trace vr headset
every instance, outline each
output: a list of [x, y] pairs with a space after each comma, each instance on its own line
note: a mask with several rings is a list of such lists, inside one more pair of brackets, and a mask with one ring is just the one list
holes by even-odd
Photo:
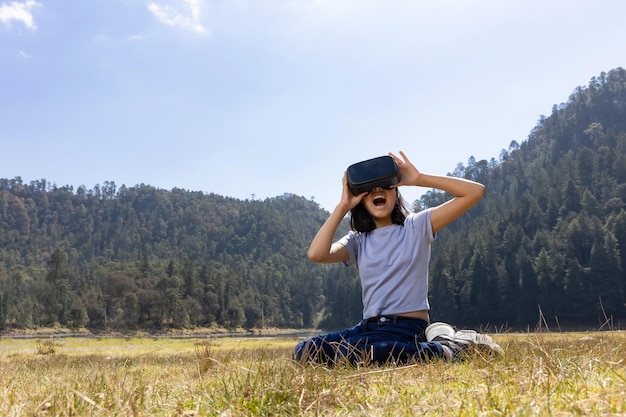
[[376, 187], [387, 188], [399, 182], [399, 175], [398, 168], [394, 159], [390, 156], [382, 156], [350, 165], [347, 169], [348, 186], [352, 194], [356, 196], [364, 192], [369, 192]]

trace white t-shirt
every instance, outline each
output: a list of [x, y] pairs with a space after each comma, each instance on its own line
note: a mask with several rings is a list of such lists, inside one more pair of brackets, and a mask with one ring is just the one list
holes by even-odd
[[430, 245], [436, 236], [432, 231], [430, 210], [425, 210], [418, 213], [412, 213], [407, 216], [403, 225], [392, 225], [376, 229], [367, 233], [350, 232], [337, 242], [346, 247], [350, 255], [348, 265], [353, 264], [358, 268], [361, 280], [364, 318], [374, 317], [380, 315], [390, 315], [413, 311], [429, 309], [428, 294], [428, 273], [431, 250]]

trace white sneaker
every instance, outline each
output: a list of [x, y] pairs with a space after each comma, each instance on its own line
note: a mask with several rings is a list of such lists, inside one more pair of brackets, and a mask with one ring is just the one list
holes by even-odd
[[504, 350], [487, 335], [479, 333], [473, 330], [460, 330], [455, 332], [453, 328], [449, 325], [444, 323], [432, 323], [426, 330], [426, 336], [428, 341], [436, 341], [447, 347], [452, 351], [454, 360], [460, 359], [470, 353], [472, 348], [480, 352], [495, 356], [504, 355]]
[[504, 355], [504, 351], [497, 343], [493, 341], [491, 337], [485, 334], [478, 333], [473, 330], [458, 330], [451, 339], [454, 341], [463, 341], [468, 342], [474, 347], [482, 352], [492, 353], [496, 355]]

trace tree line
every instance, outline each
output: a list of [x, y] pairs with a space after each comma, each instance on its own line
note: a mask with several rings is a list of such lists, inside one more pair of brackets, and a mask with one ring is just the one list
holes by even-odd
[[[619, 68], [591, 79], [588, 86], [576, 88], [566, 103], [554, 106], [549, 117], [542, 116], [524, 143], [511, 142], [508, 151], [503, 150], [498, 161], [476, 161], [471, 158], [466, 166], [459, 165], [453, 174], [487, 184], [485, 198], [473, 211], [444, 230], [434, 248], [431, 289], [435, 317], [472, 326], [477, 323], [523, 327], [540, 324], [564, 328], [604, 328], [624, 326], [626, 315], [626, 146], [626, 71]], [[421, 198], [421, 207], [430, 205], [432, 199], [443, 199], [440, 194], [432, 192]]]
[[[211, 327], [343, 327], [357, 322], [361, 315], [360, 287], [356, 270], [339, 265], [315, 265], [306, 259], [308, 244], [329, 214], [312, 200], [289, 194], [263, 200], [242, 200], [180, 189], [164, 190], [143, 184], [132, 187], [106, 182], [93, 188], [58, 186], [43, 179], [26, 183], [19, 177], [0, 180], [0, 330], [62, 326], [96, 331]], [[583, 328], [619, 325], [626, 316], [626, 209], [626, 72], [619, 68], [592, 78], [588, 86], [576, 88], [566, 103], [553, 107], [551, 116], [542, 116], [523, 143], [513, 142], [496, 159], [476, 161], [473, 157], [450, 173], [486, 184], [486, 196], [464, 216], [438, 233], [433, 248], [430, 275], [431, 318], [459, 325], [523, 328], [538, 324]], [[411, 204], [416, 211], [444, 202], [450, 196], [433, 189]], [[345, 221], [337, 235], [348, 232]]]
[[0, 323], [3, 328], [28, 328], [62, 326], [70, 328], [88, 327], [94, 331], [207, 327], [314, 327], [333, 315], [324, 309], [333, 299], [323, 295], [343, 280], [354, 281], [354, 275], [344, 268], [314, 265], [306, 259], [306, 249], [325, 213], [316, 203], [291, 194], [260, 201], [247, 201], [178, 189], [167, 191], [144, 185], [129, 188], [108, 182], [91, 190], [60, 187], [42, 180], [24, 184], [20, 178], [0, 180]]

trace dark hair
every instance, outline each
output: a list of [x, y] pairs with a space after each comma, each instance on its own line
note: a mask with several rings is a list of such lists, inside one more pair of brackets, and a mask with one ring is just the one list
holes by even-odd
[[[361, 201], [358, 205], [351, 209], [351, 214], [350, 225], [353, 231], [365, 233], [369, 232], [375, 229], [376, 225], [374, 220]], [[405, 219], [409, 213], [409, 212], [403, 202], [402, 196], [396, 187], [396, 201], [391, 215], [392, 223], [394, 224], [403, 225]]]

